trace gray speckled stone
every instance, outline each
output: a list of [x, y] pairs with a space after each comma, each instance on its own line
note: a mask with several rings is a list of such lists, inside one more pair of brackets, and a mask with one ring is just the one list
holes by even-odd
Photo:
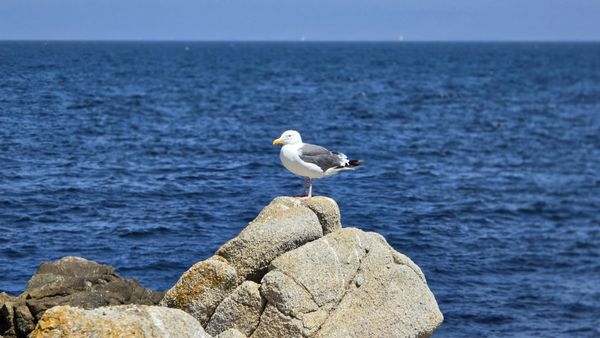
[[259, 282], [266, 271], [270, 262], [278, 256], [284, 253], [323, 236], [323, 231], [316, 214], [303, 204], [301, 199], [287, 197], [278, 197], [262, 210], [258, 216], [237, 236], [223, 245], [216, 254], [227, 259], [237, 270], [239, 283], [245, 280], [252, 280]]
[[341, 216], [339, 208], [335, 200], [324, 196], [318, 196], [303, 200], [303, 203], [316, 214], [323, 229], [323, 234], [325, 235], [338, 230], [342, 227], [341, 222]]
[[231, 328], [237, 329], [241, 333], [247, 336], [251, 335], [258, 325], [260, 316], [264, 307], [264, 303], [259, 291], [259, 284], [251, 281], [245, 281], [225, 299], [220, 303], [206, 326], [206, 331], [212, 335], [217, 335]]
[[225, 331], [218, 335], [216, 338], [246, 338], [248, 337], [237, 330], [232, 328]]
[[309, 337], [399, 337], [429, 336], [441, 323], [443, 318], [420, 270], [410, 259], [392, 249], [380, 235], [347, 227], [280, 256], [272, 262], [269, 273], [264, 276], [261, 292], [268, 302], [257, 329], [252, 337], [304, 336]]
[[361, 283], [350, 283], [344, 296], [340, 302], [330, 314], [315, 336], [320, 337], [376, 336], [381, 337], [421, 337], [430, 336], [433, 332], [442, 322], [443, 318], [435, 299], [428, 287], [420, 269], [407, 257], [397, 252], [386, 243], [382, 236], [372, 233], [363, 233], [363, 242], [369, 242], [369, 252], [362, 258], [357, 276], [361, 278]]

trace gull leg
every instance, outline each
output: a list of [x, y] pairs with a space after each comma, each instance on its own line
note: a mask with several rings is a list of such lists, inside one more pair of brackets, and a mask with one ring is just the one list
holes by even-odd
[[313, 179], [311, 178], [309, 178], [309, 191], [307, 196], [306, 194], [302, 197], [299, 198], [303, 199], [310, 199], [312, 196], [312, 191]]
[[306, 191], [307, 183], [306, 185], [307, 177], [303, 177], [303, 193], [299, 195], [298, 195], [294, 197], [302, 198], [307, 196]]
[[306, 177], [304, 177], [303, 180], [303, 192], [302, 196], [306, 196]]

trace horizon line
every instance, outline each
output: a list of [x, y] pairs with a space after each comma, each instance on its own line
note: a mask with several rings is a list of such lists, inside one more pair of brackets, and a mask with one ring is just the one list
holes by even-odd
[[319, 43], [323, 42], [332, 43], [382, 43], [382, 42], [403, 44], [401, 43], [599, 43], [600, 39], [451, 39], [438, 40], [434, 39], [401, 40], [395, 39], [300, 39], [145, 39], [131, 39], [111, 38], [107, 39], [103, 38], [83, 39], [57, 38], [0, 38], [0, 42], [188, 42], [192, 43], [199, 42], [246, 43], [266, 42], [283, 43], [295, 42], [302, 43]]

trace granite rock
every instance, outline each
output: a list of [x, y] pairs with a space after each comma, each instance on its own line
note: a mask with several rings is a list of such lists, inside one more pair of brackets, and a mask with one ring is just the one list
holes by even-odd
[[208, 260], [198, 263], [184, 274], [173, 288], [167, 292], [161, 304], [182, 309], [197, 318], [210, 334], [220, 337], [255, 337], [259, 338], [282, 337], [428, 337], [442, 323], [443, 316], [420, 268], [407, 257], [393, 249], [381, 235], [352, 228], [341, 228], [340, 210], [334, 200], [324, 197], [305, 199], [279, 197], [274, 200], [236, 237], [226, 243]]
[[31, 334], [31, 338], [105, 337], [131, 337], [164, 338], [168, 337], [179, 338], [209, 338], [198, 321], [186, 313], [180, 310], [157, 306], [139, 305], [123, 305], [103, 307], [89, 310], [68, 306], [58, 306], [46, 311]]
[[429, 336], [441, 324], [443, 317], [421, 271], [410, 259], [391, 248], [380, 235], [347, 227], [280, 256], [272, 262], [269, 273], [264, 276], [260, 292], [267, 301], [267, 310], [261, 315], [260, 324], [252, 337], [298, 336], [311, 337], [337, 337], [360, 336], [397, 337]]
[[181, 309], [190, 314], [205, 326], [217, 307], [237, 286], [237, 276], [235, 268], [230, 265], [224, 258], [218, 256], [214, 256], [206, 260], [197, 263], [184, 273], [176, 284], [171, 289], [167, 291], [159, 305]]
[[310, 199], [302, 200], [303, 204], [313, 211], [317, 216], [322, 227], [324, 236], [341, 228], [341, 216], [339, 208], [335, 200], [324, 196], [317, 196]]
[[217, 336], [215, 337], [218, 338], [246, 338], [248, 337], [237, 330], [232, 328], [223, 332]]
[[322, 226], [316, 214], [299, 199], [288, 197], [278, 197], [267, 206], [260, 213], [240, 234], [223, 245], [215, 254], [225, 258], [235, 267], [238, 274], [239, 283], [245, 280], [252, 280], [258, 283], [266, 271], [270, 262], [278, 256], [284, 253], [323, 236]]
[[[179, 281], [166, 293], [160, 304], [164, 306], [179, 308], [191, 314], [205, 326], [213, 315], [218, 305], [239, 285], [246, 281], [259, 283], [272, 260], [284, 253], [294, 249], [323, 236], [323, 228], [331, 230], [339, 226], [339, 211], [335, 202], [327, 198], [315, 198], [312, 202], [290, 197], [278, 197], [265, 207], [253, 221], [234, 238], [227, 242], [209, 259], [197, 263], [180, 277]], [[230, 309], [228, 315], [223, 307], [217, 314], [209, 332], [216, 334], [223, 324], [218, 324], [220, 316], [240, 315], [248, 309]], [[252, 324], [241, 329], [241, 333], [247, 333]], [[320, 219], [324, 221], [325, 226], [321, 224]]]
[[212, 335], [217, 335], [231, 328], [237, 329], [238, 331], [246, 336], [250, 336], [254, 331], [258, 325], [261, 314], [265, 305], [259, 291], [259, 284], [251, 281], [245, 281], [225, 299], [219, 305], [212, 316], [206, 327], [206, 331]]
[[156, 292], [144, 288], [135, 280], [126, 280], [117, 275], [112, 267], [77, 257], [65, 257], [53, 262], [44, 262], [30, 280], [25, 291], [18, 297], [13, 297], [0, 306], [0, 334], [6, 338], [11, 337], [26, 337], [47, 309], [60, 305], [69, 305], [89, 309], [109, 305], [134, 304], [157, 304], [164, 294]]

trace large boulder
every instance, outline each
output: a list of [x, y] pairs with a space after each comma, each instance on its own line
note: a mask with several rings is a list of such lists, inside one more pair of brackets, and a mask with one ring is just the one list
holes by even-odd
[[260, 292], [267, 301], [267, 306], [260, 319], [260, 324], [252, 337], [279, 337], [283, 336], [326, 337], [418, 337], [429, 336], [441, 324], [443, 317], [421, 271], [410, 259], [391, 248], [380, 235], [347, 227], [280, 256], [272, 262], [269, 273], [264, 276]]
[[0, 335], [7, 337], [26, 337], [47, 309], [60, 305], [69, 305], [89, 309], [110, 305], [133, 304], [144, 304], [153, 305], [159, 302], [164, 294], [143, 288], [136, 280], [126, 280], [117, 275], [112, 267], [77, 257], [65, 257], [53, 262], [45, 262], [41, 264], [37, 272], [30, 280], [25, 291], [18, 297], [8, 301], [4, 301], [0, 308]]
[[352, 228], [341, 229], [339, 208], [333, 200], [321, 197], [304, 200], [280, 196], [270, 204], [236, 237], [223, 245], [214, 256], [195, 265], [182, 276], [175, 286], [167, 292], [161, 304], [182, 309], [200, 321], [210, 335], [222, 337], [427, 337], [441, 324], [443, 317], [419, 267], [408, 258], [390, 247], [382, 236]]
[[[211, 257], [192, 266], [166, 294], [160, 304], [164, 306], [179, 308], [191, 314], [205, 326], [221, 302], [239, 285], [246, 281], [260, 282], [272, 260], [284, 253], [294, 249], [323, 236], [324, 232], [331, 232], [341, 227], [339, 212], [336, 202], [326, 197], [317, 197], [307, 200], [288, 197], [278, 197], [271, 202], [240, 234], [226, 243]], [[215, 320], [226, 313], [222, 310]], [[213, 323], [213, 328], [222, 326]]]
[[183, 311], [164, 307], [141, 305], [122, 305], [96, 308], [91, 311], [69, 306], [58, 306], [46, 311], [31, 334], [30, 338], [106, 337], [150, 337], [163, 338], [167, 337], [188, 338], [209, 338], [198, 321]]

